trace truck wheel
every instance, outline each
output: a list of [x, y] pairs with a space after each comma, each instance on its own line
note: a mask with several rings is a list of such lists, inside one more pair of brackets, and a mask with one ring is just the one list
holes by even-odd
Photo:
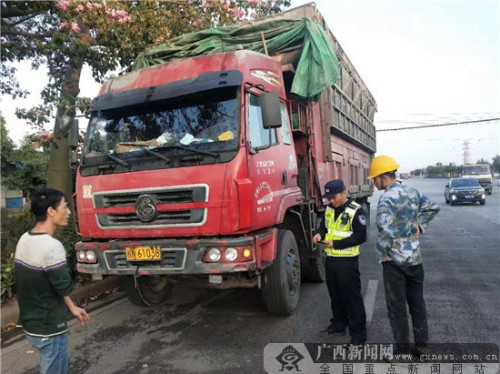
[[141, 276], [137, 278], [137, 288], [135, 287], [134, 280], [134, 276], [122, 276], [121, 279], [122, 286], [130, 302], [135, 305], [142, 306], [151, 306], [160, 304], [168, 298], [171, 291], [172, 285], [165, 276]]
[[262, 292], [264, 304], [270, 313], [280, 315], [291, 315], [295, 310], [299, 301], [301, 277], [300, 260], [297, 246], [295, 238], [291, 231], [287, 230], [278, 230], [277, 256], [270, 269], [264, 275], [264, 282]]
[[320, 283], [325, 281], [326, 279], [325, 260], [326, 262], [326, 253], [323, 248], [319, 247], [313, 253], [309, 261], [309, 265], [307, 269], [306, 268], [305, 280], [312, 282]]
[[480, 203], [480, 205], [485, 205], [485, 200], [481, 200]]
[[492, 194], [492, 189], [488, 189], [490, 190], [487, 190], [487, 194], [490, 195]]

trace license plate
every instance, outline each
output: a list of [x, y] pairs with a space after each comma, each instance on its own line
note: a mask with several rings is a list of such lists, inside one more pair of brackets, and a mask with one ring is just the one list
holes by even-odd
[[126, 247], [125, 249], [126, 257], [128, 261], [161, 261], [161, 251], [160, 246], [138, 246], [136, 247]]
[[465, 195], [465, 198], [470, 199], [472, 199], [476, 196], [472, 195]]
[[210, 274], [209, 277], [209, 283], [214, 284], [222, 284], [223, 280], [222, 275], [216, 275]]

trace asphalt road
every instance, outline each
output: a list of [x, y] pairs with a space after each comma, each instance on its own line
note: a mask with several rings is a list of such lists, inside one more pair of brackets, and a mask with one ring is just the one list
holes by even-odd
[[[263, 350], [267, 343], [348, 343], [349, 337], [323, 338], [317, 333], [328, 325], [330, 315], [329, 300], [325, 284], [303, 283], [300, 306], [292, 317], [277, 317], [266, 314], [258, 290], [229, 290], [221, 291], [175, 287], [171, 299], [163, 305], [153, 308], [140, 308], [131, 304], [124, 298], [119, 298], [91, 313], [91, 325], [85, 328], [73, 324], [70, 330], [71, 373], [263, 373]], [[439, 204], [442, 209], [421, 240], [426, 274], [425, 288], [431, 343], [500, 343], [500, 297], [500, 245], [500, 199], [499, 187], [495, 187], [485, 206], [471, 205], [450, 206], [445, 204], [443, 192], [446, 179], [422, 179], [403, 182], [417, 188]], [[372, 223], [368, 242], [361, 247], [360, 259], [363, 288], [368, 317], [368, 343], [392, 342], [382, 282], [381, 264], [376, 263], [374, 245], [376, 238], [374, 215], [379, 192], [372, 199]], [[2, 373], [37, 373], [37, 358], [26, 341], [22, 340], [2, 350]]]

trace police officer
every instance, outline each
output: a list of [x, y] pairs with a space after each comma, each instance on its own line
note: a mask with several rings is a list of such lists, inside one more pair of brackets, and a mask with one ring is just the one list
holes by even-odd
[[331, 302], [332, 315], [331, 324], [320, 334], [328, 336], [338, 336], [346, 334], [346, 330], [348, 326], [352, 344], [364, 344], [366, 340], [366, 314], [361, 293], [361, 283], [358, 258], [360, 244], [366, 241], [367, 226], [365, 212], [359, 204], [347, 197], [346, 185], [339, 178], [326, 183], [323, 198], [328, 199], [330, 203], [326, 208], [320, 228], [313, 238], [314, 243], [319, 243], [323, 237], [323, 247], [327, 254], [326, 263], [326, 280]]
[[418, 355], [424, 350], [428, 340], [428, 329], [426, 309], [423, 294], [424, 271], [422, 261], [419, 237], [440, 209], [438, 205], [415, 189], [401, 184], [396, 178], [395, 173], [400, 166], [392, 157], [381, 155], [372, 159], [368, 178], [373, 180], [375, 187], [379, 190], [384, 191], [378, 202], [376, 219], [378, 231], [377, 248], [378, 258], [382, 265], [388, 315], [396, 345], [396, 350], [401, 352], [410, 352], [410, 333], [407, 314], [407, 304], [411, 315], [415, 345], [414, 353]]

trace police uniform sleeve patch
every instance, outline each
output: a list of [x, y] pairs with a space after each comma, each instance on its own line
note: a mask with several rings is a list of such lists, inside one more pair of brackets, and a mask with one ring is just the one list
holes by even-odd
[[359, 223], [364, 226], [366, 226], [366, 216], [364, 215], [359, 215], [358, 218]]

